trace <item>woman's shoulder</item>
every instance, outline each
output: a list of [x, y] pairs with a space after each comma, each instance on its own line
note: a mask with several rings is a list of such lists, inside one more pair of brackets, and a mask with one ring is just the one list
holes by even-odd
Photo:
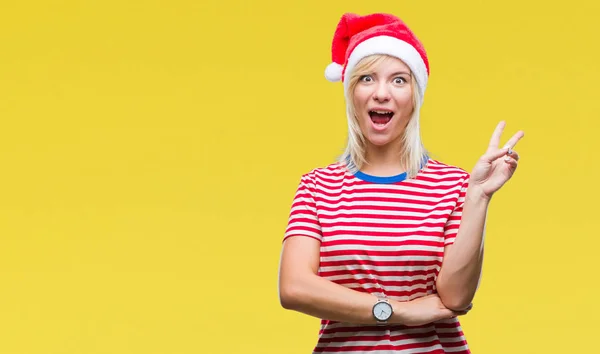
[[459, 166], [447, 163], [431, 158], [430, 158], [427, 163], [423, 171], [424, 174], [428, 174], [446, 177], [451, 177], [468, 178], [470, 174], [466, 170]]
[[315, 182], [319, 180], [332, 180], [343, 179], [347, 174], [348, 170], [346, 166], [341, 163], [338, 162], [318, 167], [315, 167], [305, 172], [302, 176], [302, 178]]

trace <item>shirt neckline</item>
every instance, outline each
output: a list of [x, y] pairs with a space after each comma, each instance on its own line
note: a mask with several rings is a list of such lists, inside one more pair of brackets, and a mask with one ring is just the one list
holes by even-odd
[[397, 175], [389, 176], [381, 177], [383, 176], [376, 176], [364, 173], [360, 170], [353, 175], [357, 178], [367, 182], [379, 184], [388, 184], [401, 182], [407, 179], [407, 172], [402, 173]]

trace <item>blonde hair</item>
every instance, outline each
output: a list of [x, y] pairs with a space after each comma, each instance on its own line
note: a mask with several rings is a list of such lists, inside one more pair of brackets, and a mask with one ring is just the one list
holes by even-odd
[[[348, 131], [347, 144], [344, 152], [339, 158], [339, 162], [347, 168], [353, 174], [357, 172], [367, 163], [365, 155], [365, 138], [360, 128], [354, 109], [353, 94], [356, 86], [361, 76], [367, 74], [371, 73], [373, 68], [384, 63], [388, 59], [393, 57], [386, 55], [372, 55], [362, 59], [355, 67], [351, 73], [347, 73], [348, 87], [346, 93], [346, 106], [348, 125]], [[407, 178], [414, 178], [427, 161], [428, 153], [423, 145], [420, 134], [419, 114], [421, 105], [420, 93], [413, 76], [410, 81], [413, 97], [413, 112], [402, 138], [402, 150], [399, 156], [399, 160], [402, 165], [406, 167]]]

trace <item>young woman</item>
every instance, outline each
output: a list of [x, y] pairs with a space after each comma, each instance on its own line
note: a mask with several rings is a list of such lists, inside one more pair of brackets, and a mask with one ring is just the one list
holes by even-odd
[[429, 64], [426, 53], [418, 39], [399, 18], [386, 14], [356, 15], [344, 14], [334, 34], [332, 49], [333, 63], [327, 67], [326, 76], [331, 81], [342, 81], [347, 102], [348, 144], [339, 161], [323, 168], [317, 168], [302, 176], [292, 206], [281, 255], [279, 286], [281, 304], [284, 308], [301, 312], [321, 319], [321, 329], [314, 353], [470, 353], [458, 317], [468, 312], [478, 286], [482, 267], [484, 230], [487, 210], [492, 197], [514, 174], [519, 156], [512, 148], [524, 136], [521, 130], [500, 148], [500, 139], [505, 123], [499, 123], [491, 138], [489, 146], [470, 173], [430, 158], [420, 140], [419, 115], [429, 73]]

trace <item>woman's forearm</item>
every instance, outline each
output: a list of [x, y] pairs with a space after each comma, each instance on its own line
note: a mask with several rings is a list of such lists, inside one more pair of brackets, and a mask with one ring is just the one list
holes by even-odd
[[454, 243], [447, 249], [436, 283], [438, 293], [444, 305], [453, 310], [460, 310], [469, 306], [474, 298], [478, 285], [483, 263], [485, 222], [490, 199], [484, 196], [479, 190], [469, 188], [466, 195], [459, 229]]
[[[284, 308], [300, 312], [317, 318], [335, 321], [365, 325], [377, 324], [373, 314], [373, 308], [378, 299], [375, 295], [349, 288], [322, 277], [318, 273], [320, 244], [310, 237], [293, 237], [284, 242], [280, 266], [278, 290], [281, 304]], [[462, 312], [453, 312], [445, 307], [437, 294], [431, 294], [405, 302], [387, 299], [393, 310], [392, 315], [387, 324], [419, 325], [462, 314]]]
[[[304, 313], [318, 318], [362, 325], [374, 325], [376, 321], [372, 313], [373, 306], [377, 300], [375, 296], [348, 288], [315, 275], [305, 277], [303, 281], [297, 282], [293, 288], [288, 285], [280, 286], [280, 299], [284, 308]], [[468, 309], [461, 311], [453, 311], [444, 306], [438, 295], [431, 294], [408, 301], [402, 302], [388, 299], [389, 303], [393, 309], [392, 316], [386, 323], [393, 325], [398, 324], [410, 326], [419, 326], [435, 322], [439, 320], [466, 314]]]
[[[284, 308], [301, 312], [322, 319], [359, 324], [375, 324], [376, 321], [372, 313], [373, 305], [377, 302], [377, 297], [371, 294], [360, 292], [330, 281], [317, 275], [312, 274], [308, 274], [288, 282], [280, 284], [280, 299], [281, 303]], [[399, 316], [393, 316], [389, 322], [400, 322]]]

